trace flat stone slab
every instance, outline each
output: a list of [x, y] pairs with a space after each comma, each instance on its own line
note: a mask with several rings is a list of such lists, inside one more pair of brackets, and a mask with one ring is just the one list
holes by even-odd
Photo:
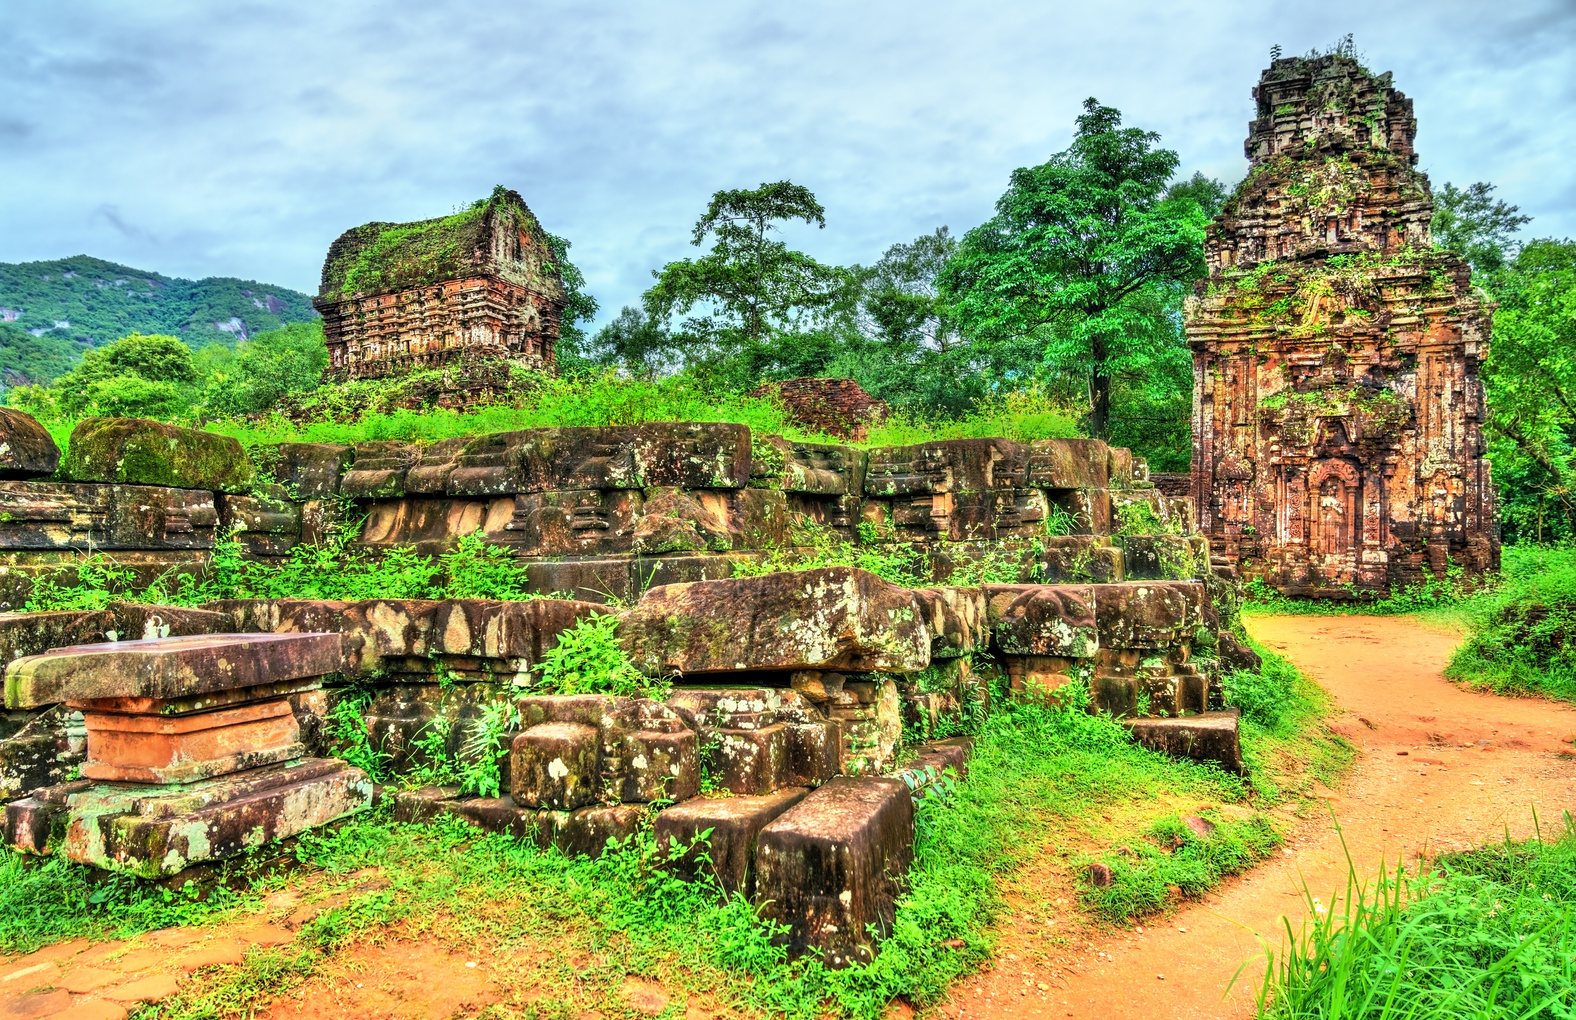
[[92, 780], [162, 784], [192, 782], [303, 757], [299, 726], [287, 697], [199, 712], [171, 715], [93, 711], [84, 711], [89, 759], [82, 767], [82, 776]]
[[897, 778], [835, 778], [761, 830], [756, 849], [756, 900], [763, 916], [789, 926], [784, 940], [792, 956], [818, 951], [829, 967], [841, 967], [875, 958], [878, 937], [891, 931], [900, 885], [913, 859], [914, 810], [909, 787]]
[[151, 485], [213, 492], [244, 493], [252, 483], [255, 468], [239, 442], [232, 438], [137, 418], [88, 418], [75, 427], [60, 472], [65, 478], [81, 482], [109, 482]]
[[1122, 725], [1127, 728], [1137, 742], [1150, 749], [1175, 757], [1215, 763], [1226, 771], [1241, 774], [1242, 768], [1239, 734], [1239, 709], [1230, 709], [1175, 718], [1144, 717], [1122, 720]]
[[225, 634], [176, 637], [72, 646], [18, 659], [6, 669], [5, 702], [8, 709], [31, 708], [61, 702], [79, 703], [109, 698], [178, 699], [198, 694], [328, 674], [340, 668], [340, 637], [338, 633], [310, 633], [302, 634]]
[[[659, 852], [668, 858], [665, 865], [676, 873], [695, 878], [711, 875], [726, 893], [741, 892], [747, 897], [754, 896], [754, 863], [757, 839], [762, 829], [805, 798], [811, 791], [802, 787], [790, 787], [759, 796], [737, 796], [691, 799], [660, 812], [656, 818], [653, 829]], [[697, 838], [709, 831], [707, 842], [696, 844]]]
[[286, 838], [372, 805], [373, 785], [364, 772], [334, 759], [307, 759], [207, 781], [166, 786], [75, 783], [39, 791], [6, 807], [6, 838], [12, 848], [31, 853], [50, 852], [59, 844], [74, 862], [149, 878], [173, 875], [192, 865], [222, 860], [274, 839]]

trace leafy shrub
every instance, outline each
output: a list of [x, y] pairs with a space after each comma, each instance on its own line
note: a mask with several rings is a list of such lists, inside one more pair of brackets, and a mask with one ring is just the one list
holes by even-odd
[[461, 750], [458, 774], [462, 793], [469, 793], [481, 797], [495, 798], [499, 796], [501, 781], [500, 761], [511, 751], [505, 735], [520, 727], [519, 711], [513, 700], [489, 703], [468, 730], [466, 742]]
[[581, 618], [573, 628], [558, 635], [557, 645], [544, 654], [537, 689], [547, 693], [567, 695], [582, 694], [608, 694], [620, 696], [661, 698], [667, 696], [668, 684], [646, 677], [632, 663], [616, 637], [618, 618], [610, 614]]
[[440, 557], [440, 565], [445, 578], [444, 597], [488, 599], [518, 601], [541, 597], [527, 590], [528, 581], [524, 565], [518, 561], [508, 547], [489, 544], [482, 529], [478, 529], [474, 534], [459, 537], [454, 548]]
[[369, 779], [376, 783], [385, 781], [388, 777], [389, 756], [371, 743], [370, 730], [364, 714], [371, 700], [371, 694], [361, 693], [340, 699], [334, 704], [325, 721], [326, 730], [331, 739], [333, 754], [366, 773]]
[[1470, 638], [1455, 651], [1445, 676], [1505, 695], [1543, 694], [1576, 702], [1576, 545], [1552, 546], [1514, 546], [1504, 549], [1502, 574], [1499, 583], [1465, 601], [1465, 609], [1475, 629]]

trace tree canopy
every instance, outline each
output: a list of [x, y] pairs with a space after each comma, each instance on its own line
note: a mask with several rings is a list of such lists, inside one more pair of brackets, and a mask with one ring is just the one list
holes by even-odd
[[1180, 164], [1176, 152], [1159, 147], [1157, 133], [1121, 126], [1120, 111], [1087, 99], [1071, 146], [1039, 166], [1015, 170], [991, 220], [968, 232], [938, 282], [964, 332], [991, 344], [1033, 338], [1041, 351], [1043, 367], [1053, 373], [1078, 375], [1088, 381], [1090, 434], [1104, 439], [1110, 435], [1112, 381], [1121, 376], [1139, 376], [1177, 354], [1179, 333], [1163, 291], [1202, 277], [1205, 211], [1194, 193], [1166, 191]]
[[[823, 264], [770, 235], [783, 223], [798, 221], [821, 228], [825, 226], [824, 209], [808, 189], [785, 180], [750, 189], [718, 191], [694, 227], [691, 242], [698, 247], [711, 237], [712, 250], [701, 258], [672, 261], [654, 273], [657, 283], [642, 297], [646, 315], [665, 330], [676, 315], [685, 317], [672, 333], [670, 343], [690, 366], [738, 385], [762, 375], [783, 352], [775, 348], [789, 335], [813, 330], [815, 314], [831, 307], [845, 288], [847, 276], [840, 268]], [[692, 315], [700, 307], [705, 314]]]

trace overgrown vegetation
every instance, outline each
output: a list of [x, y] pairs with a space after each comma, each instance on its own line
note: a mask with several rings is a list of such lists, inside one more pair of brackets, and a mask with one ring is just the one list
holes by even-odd
[[664, 698], [668, 692], [668, 683], [644, 676], [632, 663], [616, 637], [618, 618], [612, 614], [583, 617], [574, 626], [558, 635], [557, 644], [543, 655], [540, 677], [537, 686], [541, 693], [562, 695], [607, 694], [629, 697]]
[[1456, 651], [1446, 670], [1446, 677], [1496, 693], [1521, 696], [1539, 694], [1576, 702], [1576, 546], [1565, 544], [1557, 546], [1511, 546], [1504, 549], [1502, 574], [1496, 584], [1465, 601], [1462, 607], [1473, 633]]
[[1307, 889], [1310, 923], [1300, 932], [1289, 931], [1291, 949], [1272, 960], [1260, 996], [1259, 1016], [1267, 1020], [1320, 1017], [1372, 1020], [1475, 1017], [1564, 1018], [1576, 1013], [1576, 961], [1570, 950], [1576, 935], [1576, 821], [1566, 812], [1563, 833], [1550, 840], [1513, 841], [1441, 857], [1414, 876], [1400, 867], [1363, 886], [1352, 864], [1341, 905], [1330, 910]]
[[[1099, 916], [1115, 919], [1169, 907], [1171, 884], [1191, 895], [1255, 859], [1278, 841], [1273, 829], [1247, 806], [1249, 783], [1211, 767], [1168, 758], [1136, 746], [1117, 723], [1085, 711], [1087, 692], [1075, 683], [1052, 704], [1003, 702], [981, 723], [967, 783], [926, 799], [909, 886], [881, 955], [872, 965], [833, 972], [813, 961], [787, 962], [772, 930], [742, 898], [724, 899], [709, 882], [684, 883], [664, 873], [649, 832], [597, 860], [569, 858], [502, 835], [486, 835], [454, 822], [404, 827], [377, 813], [301, 837], [289, 852], [306, 868], [284, 876], [256, 865], [278, 854], [270, 847], [231, 869], [230, 892], [162, 891], [119, 879], [95, 888], [85, 870], [56, 857], [29, 867], [9, 851], [0, 863], [0, 952], [18, 952], [70, 937], [112, 937], [178, 924], [203, 924], [262, 909], [265, 895], [285, 886], [344, 901], [313, 919], [291, 949], [210, 976], [157, 1008], [159, 1016], [227, 1015], [259, 1005], [302, 980], [328, 955], [365, 938], [435, 938], [473, 952], [478, 947], [540, 948], [542, 959], [598, 961], [581, 969], [542, 965], [519, 978], [582, 1010], [609, 1000], [626, 973], [657, 977], [677, 993], [758, 1015], [878, 1017], [900, 995], [919, 1006], [937, 1002], [952, 982], [991, 958], [994, 922], [1006, 908], [1001, 884], [1047, 850], [1074, 869], [1089, 858], [1059, 847], [1093, 841], [1129, 852], [1107, 854], [1116, 882], [1087, 896]], [[1209, 836], [1180, 831], [1170, 802], [1233, 804]], [[476, 752], [513, 720], [472, 729]], [[436, 749], [449, 743], [445, 728], [423, 737]], [[377, 869], [377, 881], [365, 890], [366, 869]], [[565, 653], [564, 669], [586, 655]]]

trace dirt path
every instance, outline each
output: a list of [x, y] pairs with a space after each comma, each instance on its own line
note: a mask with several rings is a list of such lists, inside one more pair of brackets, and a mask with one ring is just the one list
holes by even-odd
[[[1502, 698], [1463, 691], [1440, 677], [1458, 636], [1400, 618], [1350, 617], [1260, 617], [1248, 621], [1253, 637], [1288, 657], [1334, 694], [1346, 713], [1332, 726], [1363, 749], [1344, 787], [1329, 798], [1360, 874], [1374, 875], [1383, 861], [1413, 860], [1419, 852], [1465, 848], [1510, 835], [1531, 835], [1533, 807], [1546, 828], [1558, 825], [1562, 809], [1576, 813], [1576, 757], [1570, 754], [1576, 731], [1576, 710], [1541, 700]], [[1283, 916], [1297, 927], [1304, 915], [1303, 882], [1325, 903], [1346, 884], [1347, 866], [1335, 828], [1325, 816], [1296, 823], [1283, 855], [1152, 927], [1098, 940], [1093, 946], [1052, 952], [1049, 965], [1031, 963], [1026, 939], [1007, 937], [998, 966], [979, 979], [958, 986], [947, 1016], [1144, 1018], [1148, 1019], [1250, 1017], [1262, 965], [1261, 938], [1278, 945], [1284, 938]], [[1228, 995], [1227, 984], [1246, 960], [1243, 976]]]

